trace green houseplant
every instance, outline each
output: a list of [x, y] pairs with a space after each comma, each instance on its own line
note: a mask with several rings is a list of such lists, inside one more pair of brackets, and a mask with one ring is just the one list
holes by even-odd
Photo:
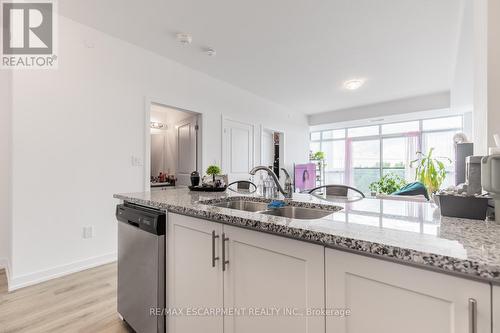
[[444, 157], [434, 157], [433, 154], [434, 148], [430, 148], [427, 154], [421, 152], [417, 152], [418, 158], [410, 163], [411, 168], [416, 164], [416, 174], [415, 179], [423, 184], [427, 188], [428, 192], [433, 194], [437, 192], [440, 188], [446, 176], [446, 170], [445, 161], [449, 164], [451, 163], [451, 159]]
[[215, 165], [209, 165], [206, 171], [207, 176], [208, 175], [212, 175], [213, 179], [214, 184], [215, 182], [215, 176], [220, 174], [221, 172], [221, 170], [219, 166]]
[[369, 186], [370, 191], [376, 193], [387, 194], [391, 194], [397, 191], [407, 184], [405, 179], [394, 173], [389, 173], [380, 178], [377, 182], [372, 182]]
[[314, 160], [324, 160], [325, 158], [325, 153], [321, 151], [318, 151], [316, 152], [311, 155], [311, 159]]

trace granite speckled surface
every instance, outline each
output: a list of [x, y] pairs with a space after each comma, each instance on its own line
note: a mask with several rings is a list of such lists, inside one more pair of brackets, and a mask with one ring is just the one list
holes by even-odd
[[211, 203], [227, 200], [236, 200], [243, 197], [247, 200], [262, 201], [259, 197], [232, 192], [218, 193], [191, 192], [186, 188], [174, 188], [161, 191], [127, 194], [116, 194], [114, 197], [125, 201], [219, 222], [315, 243], [334, 248], [351, 251], [466, 277], [500, 284], [500, 225], [490, 222], [441, 217], [436, 206], [429, 203], [424, 203], [384, 199], [365, 199], [357, 201], [348, 201], [341, 199], [327, 201], [310, 195], [298, 194], [288, 204], [329, 210], [333, 213], [321, 219], [309, 220], [293, 219], [212, 206]]

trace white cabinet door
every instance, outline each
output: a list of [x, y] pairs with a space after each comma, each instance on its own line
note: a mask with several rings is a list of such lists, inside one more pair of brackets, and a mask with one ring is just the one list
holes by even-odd
[[[488, 284], [463, 279], [443, 274], [415, 268], [385, 261], [326, 248], [326, 308], [349, 308], [352, 315], [342, 318], [327, 315], [327, 332], [344, 333], [454, 333], [491, 333], [491, 288]], [[477, 331], [470, 330], [469, 310], [471, 298], [477, 304]]]
[[[215, 252], [213, 256], [220, 257], [220, 250], [221, 246], [220, 237], [222, 230], [221, 224], [176, 214], [169, 213], [167, 224], [167, 300], [168, 308], [189, 311], [193, 309], [221, 309], [223, 305], [223, 281], [220, 260], [215, 260], [215, 268], [212, 264], [212, 245], [213, 243]], [[219, 333], [223, 332], [223, 316], [197, 316], [186, 312], [178, 315], [173, 314], [167, 317], [168, 332], [175, 333], [191, 333], [196, 332]], [[219, 237], [212, 243], [212, 237], [213, 232]]]
[[493, 286], [492, 295], [492, 302], [493, 302], [492, 306], [493, 314], [492, 312], [493, 318], [493, 333], [500, 333], [500, 286]]
[[[225, 243], [227, 264], [224, 276], [224, 303], [226, 308], [246, 310], [238, 315], [224, 316], [224, 333], [274, 333], [278, 332], [297, 333], [324, 333], [325, 329], [324, 323], [325, 319], [322, 315], [309, 317], [299, 315], [307, 309], [324, 309], [324, 247], [235, 227], [224, 226], [224, 234], [228, 239]], [[273, 308], [280, 312], [273, 312]]]

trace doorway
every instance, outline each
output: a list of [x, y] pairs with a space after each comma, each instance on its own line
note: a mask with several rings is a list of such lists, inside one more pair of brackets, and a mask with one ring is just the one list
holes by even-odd
[[281, 168], [285, 167], [284, 166], [284, 132], [279, 131], [262, 127], [261, 130], [261, 163], [262, 165], [270, 167], [279, 178], [280, 176]]
[[149, 116], [149, 138], [150, 146], [145, 148], [147, 152], [146, 156], [150, 162], [149, 169], [145, 172], [149, 174], [148, 181], [150, 189], [164, 189], [174, 186], [185, 186], [190, 185], [190, 178], [191, 172], [200, 170], [201, 162], [201, 153], [199, 147], [201, 147], [201, 137], [200, 133], [201, 119], [201, 114], [155, 103], [150, 103]]

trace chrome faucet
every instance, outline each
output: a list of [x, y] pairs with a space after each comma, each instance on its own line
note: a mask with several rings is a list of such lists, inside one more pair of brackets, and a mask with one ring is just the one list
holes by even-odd
[[[293, 194], [294, 190], [292, 180], [288, 172], [285, 168], [281, 168], [281, 169], [285, 175], [284, 190], [286, 193], [290, 193], [288, 197], [291, 198]], [[286, 194], [285, 197], [287, 197]]]
[[271, 176], [277, 187], [279, 192], [282, 193], [285, 198], [292, 198], [293, 192], [293, 188], [291, 179], [287, 171], [283, 168], [282, 169], [284, 172], [286, 177], [285, 182], [285, 188], [282, 187], [277, 176], [276, 175], [271, 169], [265, 166], [256, 166], [250, 171], [250, 175], [254, 175], [258, 171], [265, 171]]

